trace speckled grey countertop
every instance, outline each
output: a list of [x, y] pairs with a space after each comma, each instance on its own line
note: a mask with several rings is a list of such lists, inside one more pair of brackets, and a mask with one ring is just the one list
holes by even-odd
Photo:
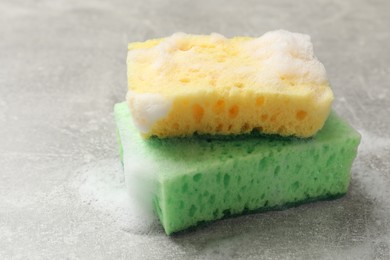
[[[0, 259], [181, 259], [185, 258], [206, 259], [319, 259], [390, 259], [390, 29], [389, 1], [247, 1], [146, 1], [142, 0], [116, 1], [20, 1], [2, 0], [0, 4]], [[123, 184], [115, 137], [112, 109], [115, 103], [124, 100], [126, 89], [125, 60], [128, 42], [169, 35], [174, 32], [203, 33], [218, 32], [227, 36], [242, 35], [259, 36], [267, 31], [280, 28], [311, 34], [316, 54], [326, 67], [335, 93], [334, 109], [360, 131], [363, 137], [358, 156], [354, 163], [350, 191], [345, 197], [334, 201], [314, 203], [283, 211], [258, 214], [223, 220], [194, 231], [167, 237], [158, 223], [152, 219], [144, 219], [130, 210]]]

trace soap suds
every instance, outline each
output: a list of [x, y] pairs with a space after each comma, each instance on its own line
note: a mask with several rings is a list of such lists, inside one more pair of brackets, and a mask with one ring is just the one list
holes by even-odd
[[167, 116], [172, 106], [172, 102], [159, 94], [155, 93], [136, 93], [129, 90], [126, 97], [131, 111], [134, 116], [132, 117], [135, 124], [138, 129], [143, 133], [148, 133], [155, 122]]
[[216, 43], [224, 42], [228, 39], [226, 37], [218, 33], [213, 32], [210, 36], [213, 42], [214, 41]]
[[379, 151], [386, 150], [390, 152], [390, 137], [380, 136], [365, 130], [361, 129], [357, 131], [362, 135], [361, 145], [359, 147], [359, 154], [361, 154], [365, 156], [370, 156], [378, 154]]
[[327, 83], [327, 77], [325, 69], [322, 63], [317, 60], [314, 55], [313, 46], [309, 35], [294, 33], [283, 30], [279, 30], [266, 33], [262, 36], [256, 39], [251, 40], [242, 44], [242, 49], [249, 56], [254, 55], [265, 69], [261, 70], [257, 77], [257, 81], [262, 82], [265, 80], [268, 84], [281, 85], [280, 78], [285, 78], [291, 80], [298, 84], [310, 83], [323, 84]]
[[160, 225], [154, 214], [137, 204], [127, 191], [125, 184], [123, 170], [122, 166], [118, 158], [104, 160], [86, 165], [77, 171], [77, 177], [72, 186], [77, 189], [81, 202], [100, 213], [111, 221], [117, 224], [120, 229], [136, 234], [150, 234], [161, 230]]
[[384, 171], [390, 167], [390, 161], [386, 158], [390, 158], [390, 138], [383, 136], [378, 136], [366, 130], [359, 130], [362, 136], [362, 140], [359, 148], [358, 155], [354, 163], [352, 178], [356, 178], [360, 182], [362, 186], [371, 197], [377, 201], [384, 203], [385, 208], [390, 209], [390, 203], [388, 199], [390, 196], [390, 191], [386, 181], [390, 176]]

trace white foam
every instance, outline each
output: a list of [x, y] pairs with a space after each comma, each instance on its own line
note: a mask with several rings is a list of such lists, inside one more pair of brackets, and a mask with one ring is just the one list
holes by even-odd
[[109, 220], [117, 224], [120, 229], [137, 234], [147, 234], [161, 229], [157, 219], [153, 213], [146, 208], [139, 205], [133, 197], [129, 196], [124, 180], [123, 170], [118, 159], [116, 158], [88, 164], [78, 171], [77, 178], [72, 185], [78, 189], [81, 201], [99, 212]]
[[257, 81], [278, 86], [283, 84], [281, 77], [291, 78], [298, 83], [310, 83], [323, 84], [327, 82], [327, 77], [325, 69], [322, 63], [318, 61], [314, 55], [312, 43], [309, 36], [304, 34], [288, 32], [284, 30], [270, 31], [257, 39], [250, 40], [242, 44], [242, 51], [248, 55], [256, 58], [263, 68], [257, 76]]
[[135, 125], [140, 131], [142, 133], [148, 133], [153, 125], [159, 120], [167, 116], [170, 110], [172, 105], [172, 101], [166, 98], [159, 94], [155, 93], [138, 93], [129, 90], [127, 94], [126, 98], [130, 106], [129, 105], [133, 117], [132, 117]]
[[218, 33], [213, 32], [210, 36], [212, 41], [216, 43], [223, 42], [224, 42], [228, 39], [226, 37]]
[[359, 147], [359, 153], [361, 153], [365, 155], [365, 156], [370, 155], [378, 154], [379, 151], [384, 151], [382, 150], [389, 149], [390, 151], [390, 138], [388, 138], [384, 136], [379, 136], [375, 134], [368, 131], [361, 129], [363, 130], [359, 130], [362, 136], [361, 144]]
[[367, 193], [377, 201], [383, 203], [386, 208], [390, 211], [390, 203], [388, 199], [390, 196], [390, 191], [388, 187], [387, 174], [384, 170], [389, 168], [390, 163], [388, 159], [390, 154], [390, 137], [380, 136], [365, 130], [359, 130], [362, 136], [362, 140], [359, 149], [358, 155], [354, 163], [354, 169], [352, 178], [356, 178], [360, 180]]
[[[313, 84], [324, 84], [328, 82], [326, 71], [322, 63], [314, 56], [313, 45], [309, 35], [291, 32], [284, 30], [266, 32], [263, 36], [244, 41], [238, 44], [241, 54], [258, 61], [258, 68], [247, 68], [249, 75], [252, 74], [252, 80], [259, 83], [259, 85], [279, 88], [287, 85], [282, 78], [288, 78], [293, 80], [298, 84], [304, 83]], [[159, 44], [142, 52], [139, 50], [130, 51], [128, 57], [135, 61], [143, 59], [139, 56], [152, 57], [152, 67], [157, 71], [161, 71], [167, 68], [174, 66], [174, 60], [178, 58], [176, 55], [181, 46], [193, 36], [185, 33], [176, 33], [168, 37], [164, 38]], [[191, 65], [198, 60], [196, 56], [198, 54], [189, 50], [186, 54], [184, 63], [188, 62], [187, 66]], [[224, 42], [227, 40], [223, 35], [215, 33], [210, 34], [210, 41], [215, 43]], [[235, 65], [234, 68], [228, 67], [223, 69], [229, 71], [228, 75], [236, 74], [236, 70], [241, 67]], [[217, 63], [213, 65], [218, 70], [221, 65]], [[199, 59], [203, 62], [206, 60]], [[212, 65], [208, 64], [209, 68]]]

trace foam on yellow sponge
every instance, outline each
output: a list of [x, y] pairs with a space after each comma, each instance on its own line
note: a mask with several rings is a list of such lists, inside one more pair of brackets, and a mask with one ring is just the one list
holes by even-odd
[[144, 137], [156, 136], [160, 137], [181, 136], [189, 136], [195, 133], [204, 134], [240, 134], [258, 130], [267, 134], [278, 134], [284, 136], [294, 135], [300, 137], [308, 137], [314, 135], [323, 125], [329, 114], [333, 97], [324, 67], [314, 56], [312, 44], [308, 35], [280, 30], [269, 32], [258, 38], [238, 37], [228, 39], [219, 34], [203, 35], [191, 35], [178, 33], [166, 38], [133, 43], [128, 45], [128, 86], [127, 101], [135, 124]]

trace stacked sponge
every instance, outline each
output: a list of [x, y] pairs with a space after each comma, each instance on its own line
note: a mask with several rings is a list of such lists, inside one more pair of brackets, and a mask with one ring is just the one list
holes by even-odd
[[[350, 178], [350, 170], [361, 136], [333, 112], [329, 112], [333, 95], [329, 87], [322, 64], [313, 56], [312, 46], [308, 36], [281, 31], [266, 34], [258, 39], [244, 38], [226, 39], [221, 35], [201, 36], [176, 34], [168, 38], [130, 44], [128, 59], [129, 90], [127, 102], [115, 105], [118, 138], [120, 145], [126, 180], [129, 190], [137, 190], [154, 208], [167, 234], [179, 231], [206, 221], [213, 221], [227, 216], [287, 207], [309, 201], [339, 197], [347, 192]], [[277, 65], [284, 61], [286, 65]]]
[[156, 136], [160, 137], [183, 136], [190, 136], [195, 133], [224, 135], [248, 133], [255, 129], [267, 134], [294, 135], [300, 137], [308, 137], [314, 135], [323, 125], [329, 113], [333, 97], [323, 65], [315, 58], [309, 36], [285, 31], [275, 31], [266, 34], [259, 38], [237, 38], [227, 39], [220, 35], [200, 36], [176, 34], [168, 38], [129, 44], [128, 65], [128, 78], [129, 90], [127, 99], [136, 125], [145, 137]]

